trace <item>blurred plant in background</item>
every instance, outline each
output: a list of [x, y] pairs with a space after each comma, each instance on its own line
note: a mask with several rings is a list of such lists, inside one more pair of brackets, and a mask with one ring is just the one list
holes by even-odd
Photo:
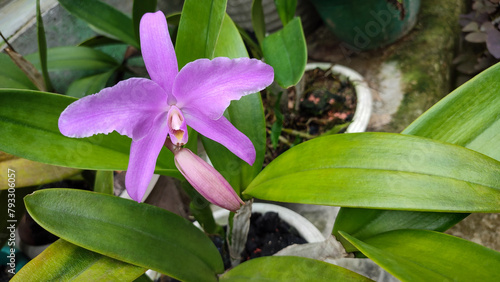
[[464, 47], [465, 51], [460, 54], [454, 61], [457, 65], [457, 70], [463, 74], [474, 75], [500, 61], [500, 0], [472, 0], [472, 11], [461, 16], [459, 22], [465, 35], [464, 40], [469, 43], [472, 43], [470, 48]]

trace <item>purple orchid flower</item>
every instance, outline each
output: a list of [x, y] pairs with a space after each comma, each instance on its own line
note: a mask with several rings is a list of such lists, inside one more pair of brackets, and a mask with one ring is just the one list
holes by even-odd
[[[189, 63], [179, 71], [177, 61], [164, 14], [160, 11], [143, 15], [140, 25], [140, 36], [143, 59], [151, 80], [143, 78], [132, 78], [121, 82], [96, 94], [82, 98], [68, 106], [62, 113], [59, 119], [59, 128], [62, 134], [69, 137], [87, 137], [100, 133], [107, 134], [114, 131], [132, 138], [129, 163], [125, 182], [129, 195], [136, 201], [141, 202], [155, 169], [156, 160], [167, 138], [176, 146], [183, 146], [188, 140], [187, 124], [203, 135], [223, 145], [250, 165], [254, 163], [256, 155], [255, 149], [250, 139], [234, 127], [223, 115], [231, 100], [237, 100], [246, 95], [260, 91], [272, 83], [274, 76], [272, 67], [258, 60], [246, 58], [231, 59], [223, 57], [216, 58], [212, 60], [202, 59]], [[189, 169], [183, 166], [184, 171]]]

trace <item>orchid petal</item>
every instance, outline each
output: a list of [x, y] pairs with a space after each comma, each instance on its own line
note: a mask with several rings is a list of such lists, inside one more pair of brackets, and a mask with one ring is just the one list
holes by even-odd
[[187, 107], [183, 112], [188, 124], [199, 133], [223, 145], [224, 146], [237, 156], [252, 166], [256, 157], [256, 151], [250, 139], [236, 128], [222, 115], [218, 120], [212, 120], [207, 117], [201, 112]]
[[144, 195], [150, 182], [155, 169], [156, 161], [166, 139], [168, 131], [167, 128], [166, 113], [161, 113], [155, 117], [150, 133], [140, 140], [138, 141], [132, 141], [129, 162], [127, 172], [125, 178], [125, 185], [128, 193], [132, 199], [140, 203]]
[[168, 107], [164, 90], [154, 82], [150, 80], [139, 78], [132, 78], [127, 80], [119, 82], [115, 86], [103, 89], [99, 93], [82, 98], [69, 105], [62, 113], [59, 118], [59, 128], [62, 134], [69, 137], [88, 137], [100, 133], [108, 134], [114, 130], [123, 135], [126, 135], [136, 141], [142, 138], [150, 131], [154, 118]]
[[169, 104], [174, 104], [176, 101], [171, 91], [175, 78], [178, 73], [178, 66], [174, 48], [169, 34], [167, 22], [164, 14], [160, 11], [153, 13], [146, 13], [142, 18], [140, 24], [140, 37], [142, 54], [146, 68], [152, 80], [159, 84], [164, 89], [168, 96], [168, 100]]
[[187, 181], [204, 197], [210, 202], [216, 205], [229, 210], [234, 211], [238, 210], [243, 202], [235, 192], [228, 182], [224, 178], [220, 173], [188, 149], [183, 148], [176, 152], [175, 153], [175, 163], [180, 172], [184, 175]]
[[181, 70], [177, 76], [173, 86], [173, 93], [177, 99], [177, 106], [182, 109], [185, 107], [195, 108], [199, 111], [203, 111], [209, 118], [215, 120], [222, 116], [225, 110], [229, 105], [231, 100], [237, 100], [246, 95], [260, 91], [272, 83], [274, 76], [273, 68], [259, 60], [246, 58], [231, 59], [223, 57], [219, 57], [212, 60], [202, 59], [189, 63]]

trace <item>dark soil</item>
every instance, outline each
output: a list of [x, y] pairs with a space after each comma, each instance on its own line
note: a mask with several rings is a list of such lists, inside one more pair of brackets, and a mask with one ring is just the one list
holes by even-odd
[[297, 230], [281, 219], [277, 213], [273, 212], [268, 212], [263, 215], [260, 213], [252, 213], [250, 221], [250, 226], [245, 249], [241, 254], [242, 260], [241, 262], [251, 259], [263, 256], [270, 256], [290, 245], [307, 243], [307, 241], [298, 234]]
[[[353, 84], [344, 77], [335, 74], [330, 70], [315, 69], [306, 72], [302, 81], [303, 91], [299, 90], [300, 86], [288, 88], [286, 100], [282, 97], [278, 102], [275, 94], [267, 93], [263, 100], [266, 111], [266, 121], [270, 138], [267, 138], [267, 150], [264, 165], [266, 165], [280, 154], [297, 144], [323, 134], [333, 134], [343, 132], [352, 120], [356, 107], [356, 94]], [[282, 130], [278, 141], [273, 143], [272, 139], [278, 139], [275, 124], [280, 122], [280, 114], [282, 114]], [[296, 98], [298, 92], [301, 98]]]
[[[272, 212], [268, 212], [263, 215], [260, 213], [252, 213], [250, 220], [250, 227], [245, 248], [241, 254], [241, 263], [250, 259], [265, 256], [270, 256], [276, 253], [286, 247], [295, 244], [303, 244], [307, 242], [302, 236], [298, 234], [297, 230], [279, 217], [278, 213]], [[231, 267], [231, 263], [227, 243], [220, 235], [213, 235], [209, 237], [217, 248], [223, 260], [224, 266], [226, 270]]]

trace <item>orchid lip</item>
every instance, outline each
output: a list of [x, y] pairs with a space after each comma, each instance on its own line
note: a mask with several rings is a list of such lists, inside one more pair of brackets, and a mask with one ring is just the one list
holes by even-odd
[[174, 105], [171, 105], [167, 115], [167, 122], [169, 133], [170, 138], [175, 145], [180, 146], [184, 145], [188, 140], [187, 125], [184, 116], [179, 108]]

